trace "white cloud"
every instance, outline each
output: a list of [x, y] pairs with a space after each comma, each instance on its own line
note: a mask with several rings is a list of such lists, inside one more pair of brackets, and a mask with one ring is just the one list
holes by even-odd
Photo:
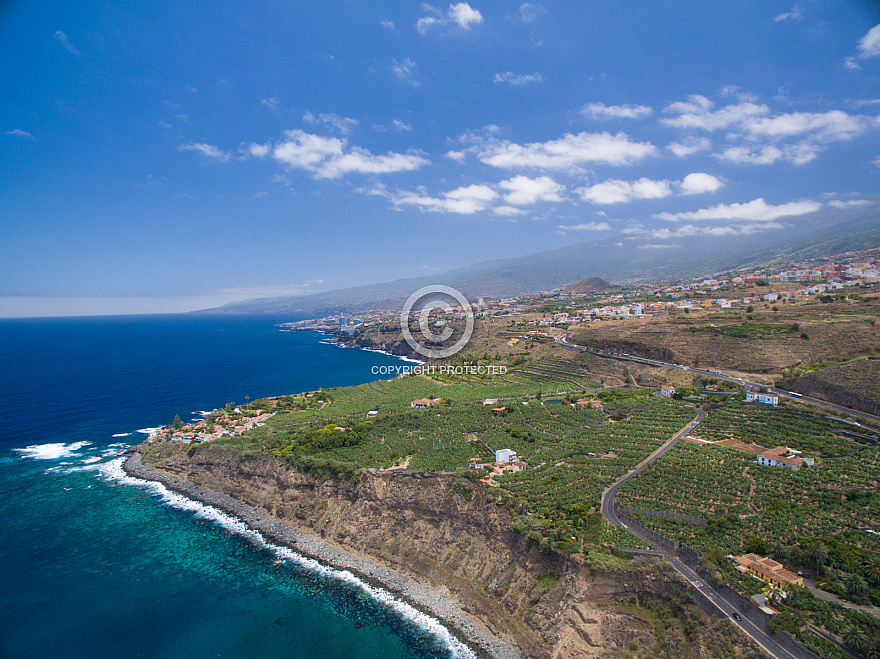
[[587, 223], [583, 223], [575, 225], [559, 225], [558, 229], [562, 231], [607, 231], [611, 230], [610, 224], [606, 222], [591, 222]]
[[672, 194], [669, 181], [665, 180], [656, 181], [644, 177], [636, 181], [631, 182], [620, 180], [610, 180], [588, 187], [580, 188], [576, 190], [583, 200], [595, 204], [604, 204], [627, 203], [633, 200], [664, 198]]
[[510, 71], [506, 71], [508, 72], [495, 74], [494, 80], [494, 84], [498, 85], [506, 83], [515, 86], [521, 86], [533, 82], [541, 82], [543, 79], [540, 73], [528, 74], [515, 74]]
[[509, 216], [522, 215], [526, 211], [510, 206], [506, 205], [502, 205], [496, 207], [492, 209], [493, 214], [500, 216]]
[[567, 134], [562, 138], [541, 143], [518, 144], [505, 141], [490, 142], [483, 147], [479, 154], [480, 160], [485, 164], [501, 168], [518, 168], [522, 167], [573, 172], [590, 163], [599, 163], [618, 166], [632, 164], [656, 153], [656, 147], [649, 142], [633, 142], [624, 132], [613, 135], [607, 132], [595, 133], [584, 132], [576, 135]]
[[681, 245], [671, 244], [655, 244], [645, 244], [637, 246], [640, 249], [668, 249], [679, 248]]
[[200, 153], [206, 157], [220, 161], [226, 161], [230, 158], [229, 154], [215, 146], [204, 143], [192, 143], [181, 145], [178, 149], [183, 150], [194, 151]]
[[384, 155], [374, 155], [365, 149], [349, 146], [346, 138], [327, 137], [306, 133], [301, 130], [289, 130], [284, 133], [287, 139], [273, 146], [252, 144], [249, 148], [250, 155], [257, 157], [269, 156], [292, 169], [301, 169], [312, 172], [315, 179], [328, 178], [338, 178], [349, 173], [381, 174], [416, 170], [430, 162], [419, 154], [412, 152], [406, 154], [390, 152]]
[[349, 134], [353, 128], [359, 124], [358, 120], [346, 117], [341, 117], [334, 113], [322, 113], [317, 116], [310, 112], [306, 112], [303, 116], [303, 120], [308, 123], [315, 124], [325, 124], [337, 130], [342, 134]]
[[744, 122], [743, 127], [750, 137], [767, 137], [775, 139], [808, 134], [814, 139], [825, 141], [845, 141], [853, 138], [875, 123], [874, 119], [863, 115], [850, 115], [840, 110], [834, 110], [824, 113], [798, 112], [778, 115], [774, 117], [753, 117]]
[[25, 138], [33, 139], [34, 137], [30, 132], [20, 129], [15, 129], [9, 130], [5, 132], [6, 135], [18, 137]]
[[396, 29], [394, 22], [390, 20], [386, 21], [380, 21], [380, 25], [385, 28], [387, 29], [394, 30]]
[[467, 153], [464, 151], [449, 150], [445, 155], [449, 158], [457, 162], [461, 162], [465, 161], [467, 157]]
[[844, 65], [847, 69], [852, 70], [860, 70], [861, 66], [857, 63], [855, 58], [849, 56], [844, 58]]
[[59, 41], [63, 48], [64, 48], [76, 56], [79, 56], [79, 52], [73, 45], [68, 38], [65, 33], [59, 30], [54, 33], [54, 38]]
[[[661, 119], [661, 124], [677, 128], [712, 132], [724, 129], [730, 131], [727, 136], [728, 141], [745, 140], [747, 145], [733, 145], [714, 156], [723, 161], [736, 164], [767, 165], [781, 160], [797, 164], [803, 164], [814, 160], [825, 144], [851, 140], [868, 130], [880, 127], [877, 118], [865, 115], [852, 115], [837, 109], [821, 113], [803, 112], [772, 114], [769, 106], [756, 104], [752, 98], [737, 92], [740, 99], [738, 103], [716, 109], [713, 102], [702, 96], [692, 96], [686, 101], [672, 103], [663, 112], [670, 115]], [[687, 142], [668, 146], [673, 153], [689, 155]], [[793, 145], [783, 143], [794, 138], [801, 140]]]
[[474, 26], [482, 23], [484, 19], [481, 13], [465, 2], [450, 5], [446, 13], [430, 5], [422, 4], [423, 10], [430, 14], [419, 19], [416, 24], [416, 29], [420, 34], [424, 35], [434, 27], [455, 26], [464, 31], [468, 31]]
[[392, 120], [392, 126], [400, 131], [412, 131], [412, 126], [403, 122], [403, 121], [396, 119]]
[[547, 201], [558, 202], [563, 200], [561, 194], [566, 188], [562, 185], [557, 183], [547, 176], [531, 179], [521, 174], [508, 180], [499, 182], [499, 187], [507, 191], [503, 198], [507, 203], [516, 206], [532, 204], [541, 201]]
[[395, 206], [415, 206], [425, 211], [434, 212], [453, 213], [469, 215], [488, 209], [492, 202], [499, 197], [498, 193], [487, 185], [474, 184], [466, 187], [461, 187], [444, 194], [442, 198], [431, 197], [424, 194], [404, 192], [391, 196]]
[[799, 7], [795, 6], [791, 12], [781, 13], [775, 16], [773, 20], [776, 22], [779, 22], [787, 20], [799, 20], [803, 18], [802, 13]]
[[765, 105], [758, 105], [750, 101], [745, 101], [715, 110], [713, 102], [701, 95], [694, 95], [689, 97], [689, 101], [680, 101], [671, 104], [664, 109], [664, 113], [676, 116], [662, 118], [660, 122], [664, 125], [679, 128], [713, 131], [726, 128], [740, 124], [750, 117], [763, 116], [770, 113], [770, 108]]
[[467, 30], [473, 25], [479, 24], [483, 22], [484, 18], [478, 10], [474, 9], [466, 2], [462, 2], [454, 5], [450, 5], [449, 12], [450, 18], [461, 28]]
[[261, 99], [261, 103], [265, 106], [270, 110], [274, 112], [278, 111], [280, 108], [280, 98], [276, 97], [267, 98]]
[[673, 229], [667, 228], [648, 230], [644, 229], [632, 232], [638, 235], [649, 236], [654, 239], [667, 240], [673, 238], [678, 238], [700, 236], [710, 236], [719, 237], [735, 235], [748, 235], [759, 232], [789, 228], [788, 224], [777, 222], [757, 222], [748, 224], [730, 225], [702, 225], [684, 224]]
[[720, 204], [704, 209], [689, 212], [673, 213], [665, 212], [653, 215], [656, 218], [671, 221], [688, 220], [692, 221], [713, 220], [735, 220], [751, 222], [769, 222], [782, 217], [796, 216], [814, 212], [821, 208], [821, 204], [810, 200], [805, 200], [779, 205], [767, 204], [763, 198], [758, 198], [746, 203]]
[[758, 148], [744, 147], [730, 147], [719, 154], [715, 154], [716, 159], [733, 164], [748, 165], [769, 165], [779, 160], [787, 161], [799, 165], [812, 161], [817, 157], [819, 146], [806, 142], [779, 148], [773, 145]]
[[404, 60], [400, 61], [393, 59], [392, 68], [392, 72], [396, 77], [413, 85], [418, 87], [419, 83], [415, 78], [417, 74], [417, 63], [413, 60], [409, 58], [405, 58]]
[[695, 172], [685, 176], [681, 182], [680, 189], [682, 195], [690, 195], [706, 193], [712, 193], [724, 187], [724, 183], [719, 179], [707, 173], [699, 173]]
[[536, 20], [547, 14], [546, 10], [542, 5], [534, 3], [522, 3], [519, 8], [520, 21], [528, 23]]
[[833, 200], [828, 202], [828, 206], [833, 208], [842, 209], [854, 207], [863, 207], [872, 206], [875, 204], [871, 200], [865, 199], [858, 199], [856, 200], [850, 200], [846, 201], [838, 200]]
[[857, 45], [858, 55], [860, 59], [866, 59], [880, 56], [880, 23], [869, 30], [862, 38]]
[[628, 203], [634, 200], [659, 199], [670, 196], [677, 190], [678, 194], [686, 196], [714, 192], [725, 186], [721, 180], [709, 174], [696, 172], [686, 175], [682, 181], [654, 180], [644, 177], [635, 181], [616, 180], [612, 179], [592, 186], [580, 188], [576, 190], [584, 201], [595, 204], [605, 204]]
[[606, 106], [604, 103], [599, 102], [595, 103], [589, 103], [582, 108], [581, 113], [588, 117], [601, 120], [622, 118], [629, 119], [641, 119], [651, 115], [653, 111], [649, 106], [639, 105], [620, 105]]
[[685, 157], [701, 151], [711, 149], [713, 143], [707, 138], [703, 137], [699, 138], [691, 137], [679, 142], [674, 142], [669, 144], [666, 148], [678, 157]]

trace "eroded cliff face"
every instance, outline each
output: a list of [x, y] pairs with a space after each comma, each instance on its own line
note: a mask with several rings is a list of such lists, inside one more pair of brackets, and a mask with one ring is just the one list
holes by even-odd
[[[637, 597], [654, 601], [681, 597], [682, 587], [676, 576], [660, 564], [647, 562], [637, 569], [611, 574], [588, 570], [580, 556], [543, 555], [534, 548], [527, 549], [521, 536], [510, 532], [510, 512], [497, 502], [497, 492], [458, 486], [452, 476], [365, 474], [359, 483], [320, 482], [289, 467], [284, 461], [269, 457], [245, 460], [219, 445], [194, 450], [192, 457], [177, 449], [157, 461], [155, 453], [145, 461], [186, 481], [235, 497], [358, 555], [365, 555], [421, 581], [444, 586], [460, 601], [462, 608], [486, 624], [499, 637], [519, 649], [523, 657], [620, 657], [620, 650], [648, 652], [656, 644], [653, 619], [636, 609], [619, 606]], [[710, 657], [712, 642], [681, 639], [683, 654], [674, 653], [668, 656]], [[542, 587], [540, 578], [553, 572], [561, 578], [554, 584], [544, 578]]]

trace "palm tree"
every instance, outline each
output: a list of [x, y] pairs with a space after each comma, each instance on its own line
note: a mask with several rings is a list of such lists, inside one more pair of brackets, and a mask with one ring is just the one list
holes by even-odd
[[816, 571], [817, 575], [821, 574], [822, 569], [822, 565], [827, 558], [830, 550], [826, 544], [820, 541], [814, 541], [807, 547], [807, 552], [811, 559], [815, 560], [816, 564]]
[[870, 557], [864, 562], [863, 573], [864, 578], [871, 584], [876, 586], [880, 585], [880, 555], [870, 555]]
[[869, 640], [867, 635], [862, 628], [856, 625], [847, 625], [841, 632], [841, 636], [845, 644], [849, 649], [860, 652], [866, 648]]
[[852, 595], [863, 595], [868, 591], [869, 587], [867, 582], [861, 575], [855, 574], [849, 574], [844, 581], [847, 592]]
[[863, 650], [863, 654], [869, 659], [880, 659], [880, 638], [875, 638], [871, 641], [870, 645]]
[[800, 545], [791, 545], [788, 549], [789, 560], [796, 565], [801, 566], [805, 564], [807, 558], [807, 554]]

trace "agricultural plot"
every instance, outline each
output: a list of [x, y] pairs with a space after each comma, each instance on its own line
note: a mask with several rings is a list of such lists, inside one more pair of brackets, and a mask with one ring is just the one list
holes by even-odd
[[880, 516], [880, 497], [876, 494], [880, 464], [877, 447], [859, 445], [834, 433], [847, 426], [819, 417], [811, 418], [781, 410], [742, 407], [714, 410], [698, 429], [703, 437], [740, 439], [766, 446], [787, 445], [818, 457], [815, 465], [796, 471], [758, 465], [754, 454], [719, 445], [682, 442], [624, 488], [618, 498], [620, 505], [704, 517], [711, 521], [704, 529], [668, 519], [638, 518], [645, 524], [702, 552], [714, 546], [726, 552], [740, 552], [749, 537], [763, 538], [770, 546], [796, 544], [801, 537], [830, 537], [850, 546], [880, 550], [880, 537], [865, 531], [874, 528]]
[[560, 536], [577, 535], [582, 531], [572, 519], [584, 519], [583, 507], [598, 507], [602, 489], [646, 457], [693, 418], [693, 410], [689, 407], [647, 395], [628, 398], [633, 409], [628, 419], [598, 427], [576, 427], [560, 434], [561, 425], [568, 414], [553, 416], [545, 410], [546, 417], [533, 412], [523, 412], [523, 417], [529, 428], [541, 428], [549, 436], [556, 432], [556, 441], [549, 441], [532, 456], [530, 469], [501, 478], [502, 487], [523, 501], [524, 508], [557, 530]]

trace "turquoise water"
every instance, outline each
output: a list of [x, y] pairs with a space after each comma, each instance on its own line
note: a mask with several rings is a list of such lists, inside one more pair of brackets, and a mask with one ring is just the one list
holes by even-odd
[[319, 344], [319, 335], [279, 331], [272, 323], [288, 319], [156, 317], [148, 318], [0, 322], [0, 416], [0, 511], [3, 533], [0, 555], [0, 657], [384, 657], [444, 657], [466, 654], [424, 620], [414, 621], [352, 580], [339, 577], [274, 546], [217, 512], [156, 488], [121, 477], [118, 453], [146, 436], [136, 430], [161, 425], [178, 413], [183, 417], [236, 400], [370, 380], [370, 366], [397, 363], [393, 357]]

